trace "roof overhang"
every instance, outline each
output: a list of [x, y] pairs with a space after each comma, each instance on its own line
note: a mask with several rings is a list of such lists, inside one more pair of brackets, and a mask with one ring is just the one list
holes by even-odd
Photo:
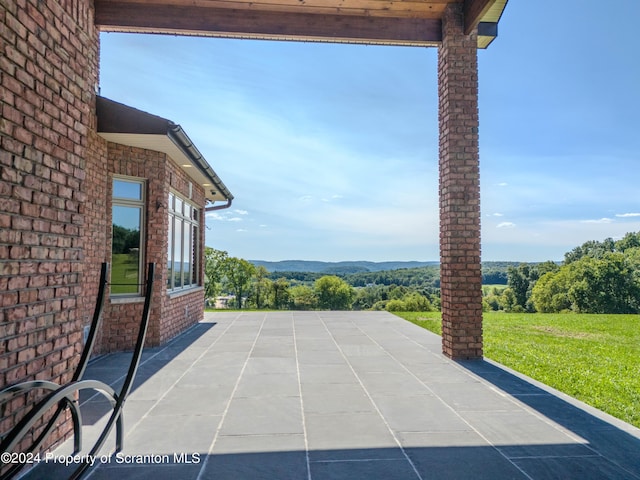
[[101, 31], [175, 34], [235, 38], [243, 38], [385, 45], [438, 46], [442, 40], [442, 16], [449, 3], [463, 4], [465, 18], [465, 32], [468, 34], [478, 27], [478, 48], [486, 48], [497, 35], [497, 25], [508, 0], [239, 0], [95, 0], [95, 23]]
[[107, 141], [120, 144], [164, 153], [174, 161], [193, 181], [204, 188], [206, 199], [211, 202], [232, 200], [233, 196], [180, 126], [168, 120], [113, 101], [102, 97], [97, 97], [96, 106], [98, 121], [98, 134]]

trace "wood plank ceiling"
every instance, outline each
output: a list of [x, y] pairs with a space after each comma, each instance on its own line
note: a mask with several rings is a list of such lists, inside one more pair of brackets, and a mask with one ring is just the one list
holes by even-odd
[[478, 27], [478, 48], [486, 48], [497, 35], [497, 24], [508, 0], [95, 0], [95, 20], [101, 31], [166, 33], [239, 38], [309, 41], [421, 46], [437, 46], [441, 41], [441, 18], [448, 3], [464, 3], [466, 34]]

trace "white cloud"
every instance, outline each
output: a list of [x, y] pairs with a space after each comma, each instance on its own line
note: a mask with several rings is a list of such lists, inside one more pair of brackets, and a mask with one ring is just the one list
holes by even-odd
[[614, 216], [621, 218], [636, 217], [640, 217], [640, 213], [625, 213], [623, 214], [617, 214]]
[[[230, 216], [233, 215], [229, 212], [225, 212], [221, 213], [217, 212], [211, 212], [206, 214], [206, 217], [217, 221], [226, 222], [241, 222], [242, 218], [235, 216]], [[233, 213], [238, 213], [237, 211]]]
[[582, 220], [581, 223], [585, 223], [602, 224], [608, 224], [613, 222], [613, 220], [609, 218], [603, 217], [605, 218], [598, 219]]
[[501, 182], [497, 184], [497, 186], [504, 187], [508, 186], [508, 183], [506, 182]]
[[497, 228], [513, 228], [517, 225], [515, 223], [509, 222], [502, 222], [497, 225]]
[[235, 209], [234, 212], [239, 215], [248, 215], [248, 211], [247, 210]]

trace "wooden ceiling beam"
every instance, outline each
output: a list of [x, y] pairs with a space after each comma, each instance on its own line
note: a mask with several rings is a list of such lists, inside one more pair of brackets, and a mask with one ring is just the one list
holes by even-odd
[[473, 31], [482, 20], [482, 19], [496, 2], [496, 0], [464, 0], [464, 33], [467, 35]]
[[441, 20], [431, 18], [392, 18], [388, 17], [246, 10], [187, 5], [174, 5], [105, 0], [95, 0], [95, 23], [101, 31], [170, 33], [237, 38], [257, 38], [262, 39], [339, 42], [400, 45], [431, 46], [436, 45], [442, 41]]

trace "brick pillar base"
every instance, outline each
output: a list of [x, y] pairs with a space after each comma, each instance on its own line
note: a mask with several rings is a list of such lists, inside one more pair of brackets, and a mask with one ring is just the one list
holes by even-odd
[[443, 41], [438, 53], [438, 79], [439, 105], [440, 233], [441, 287], [443, 354], [455, 359], [476, 359], [483, 357], [482, 330], [482, 305], [480, 243], [480, 202], [479, 173], [477, 41], [475, 33], [463, 35], [463, 23], [462, 4], [450, 4], [443, 19]]

